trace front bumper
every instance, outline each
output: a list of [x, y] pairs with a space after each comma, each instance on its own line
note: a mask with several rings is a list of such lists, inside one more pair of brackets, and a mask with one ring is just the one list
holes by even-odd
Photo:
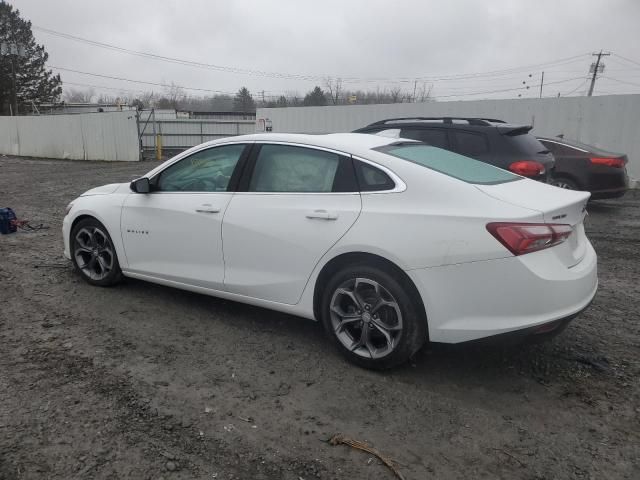
[[597, 290], [597, 257], [591, 245], [587, 242], [585, 255], [579, 263], [569, 269], [560, 263], [553, 248], [521, 256], [406, 271], [421, 294], [427, 315], [430, 340], [434, 342], [460, 343], [522, 330], [533, 329], [549, 323], [574, 316], [586, 308], [594, 297]]
[[70, 250], [70, 236], [71, 222], [68, 215], [63, 218], [62, 234], [64, 245], [64, 249], [63, 253], [65, 257], [70, 260], [71, 259]]

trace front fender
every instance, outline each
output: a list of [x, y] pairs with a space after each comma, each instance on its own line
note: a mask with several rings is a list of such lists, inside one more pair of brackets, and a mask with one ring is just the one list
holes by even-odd
[[114, 246], [119, 263], [122, 268], [126, 268], [128, 264], [124, 248], [121, 232], [120, 223], [123, 203], [128, 193], [126, 194], [100, 195], [80, 197], [74, 201], [72, 209], [64, 219], [63, 224], [63, 236], [65, 244], [65, 257], [71, 258], [70, 246], [71, 242], [71, 231], [75, 223], [82, 217], [93, 217], [103, 224], [110, 236]]

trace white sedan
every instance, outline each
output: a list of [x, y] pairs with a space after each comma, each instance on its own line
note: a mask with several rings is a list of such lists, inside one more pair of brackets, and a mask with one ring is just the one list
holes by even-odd
[[423, 143], [364, 134], [299, 135], [289, 134], [262, 134], [227, 138], [199, 145], [167, 161], [132, 183], [112, 184], [89, 190], [69, 204], [63, 224], [64, 252], [87, 282], [101, 286], [112, 285], [125, 276], [247, 303], [321, 321], [338, 347], [349, 359], [365, 367], [385, 368], [400, 364], [417, 352], [427, 341], [456, 343], [509, 333], [541, 337], [559, 331], [591, 302], [597, 288], [596, 255], [582, 227], [589, 193], [559, 189]]

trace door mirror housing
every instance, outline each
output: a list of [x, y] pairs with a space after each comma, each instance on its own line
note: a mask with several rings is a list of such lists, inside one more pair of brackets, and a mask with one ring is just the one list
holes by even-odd
[[143, 177], [132, 181], [130, 184], [130, 188], [133, 192], [140, 193], [150, 193], [150, 182], [148, 178]]

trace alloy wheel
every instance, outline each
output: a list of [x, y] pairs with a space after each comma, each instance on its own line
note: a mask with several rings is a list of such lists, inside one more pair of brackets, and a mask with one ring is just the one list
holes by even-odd
[[107, 234], [101, 229], [97, 227], [89, 226], [81, 228], [76, 234], [74, 245], [74, 257], [77, 265], [84, 275], [93, 280], [98, 281], [105, 279], [114, 267], [115, 256], [113, 246]]
[[567, 189], [571, 190], [575, 190], [574, 186], [571, 184], [561, 180], [558, 180], [553, 182], [553, 185], [559, 188]]
[[349, 350], [359, 356], [374, 359], [384, 357], [393, 351], [397, 345], [403, 328], [403, 318], [398, 302], [381, 284], [373, 280], [365, 278], [354, 278], [343, 283], [334, 291], [330, 304], [330, 311], [331, 325], [338, 340]]

